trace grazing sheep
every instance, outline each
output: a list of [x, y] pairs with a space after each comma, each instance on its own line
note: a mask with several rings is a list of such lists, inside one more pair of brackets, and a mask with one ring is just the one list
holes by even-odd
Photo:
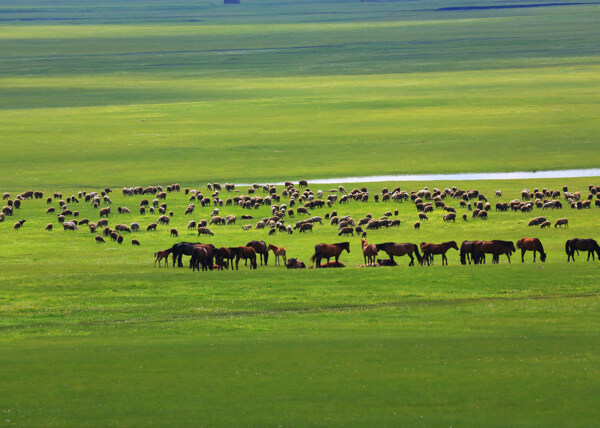
[[119, 205], [118, 210], [119, 214], [124, 214], [131, 213], [131, 211], [126, 207], [120, 207]]
[[196, 230], [198, 231], [198, 236], [203, 235], [207, 235], [214, 236], [214, 233], [208, 228], [204, 227], [200, 227]]
[[293, 229], [291, 225], [287, 225], [286, 228], [287, 233], [289, 234], [293, 234]]
[[542, 229], [545, 228], [550, 228], [551, 224], [551, 222], [549, 221], [545, 221], [543, 222], [542, 222], [540, 226]]
[[463, 214], [462, 217], [464, 221], [469, 221], [467, 219], [467, 215], [465, 214]]
[[132, 242], [132, 246], [140, 246], [140, 244], [138, 240], [134, 239], [132, 239], [131, 244]]
[[275, 235], [276, 231], [276, 228], [270, 228], [269, 233], [268, 231], [268, 235]]
[[89, 224], [89, 219], [85, 218], [79, 221], [79, 225]]
[[257, 222], [256, 227], [255, 225], [255, 230], [261, 229], [265, 228], [266, 224], [265, 222], [261, 220], [262, 221]]
[[52, 223], [48, 223], [45, 228], [45, 230], [50, 231], [54, 230], [53, 229], [53, 227]]
[[145, 215], [145, 208], [144, 206], [140, 206], [139, 209], [140, 215]]
[[564, 218], [561, 218], [556, 221], [554, 225], [555, 228], [559, 226], [563, 226], [568, 227], [568, 219]]
[[428, 219], [427, 215], [423, 212], [421, 212], [420, 214], [419, 212], [419, 216], [418, 214], [420, 220], [428, 220]]
[[312, 233], [313, 228], [313, 224], [311, 223], [305, 223], [301, 225], [299, 229], [299, 232], [304, 232], [309, 231]]
[[252, 227], [252, 225], [251, 224], [247, 224], [247, 225], [242, 226], [242, 230], [246, 231], [251, 229]]
[[147, 231], [153, 230], [156, 231], [157, 229], [157, 223], [152, 223], [147, 226]]
[[27, 220], [20, 220], [14, 224], [13, 227], [14, 230], [19, 230], [26, 221]]
[[139, 223], [135, 222], [132, 222], [130, 226], [132, 231], [139, 231], [140, 226]]
[[414, 229], [420, 229], [420, 224], [421, 226], [420, 222], [415, 222], [413, 225]]
[[487, 211], [483, 210], [478, 213], [477, 217], [483, 220], [487, 220], [488, 219], [488, 215]]
[[117, 242], [118, 244], [122, 244], [124, 239], [123, 236], [119, 235], [117, 238]]
[[353, 227], [344, 227], [339, 230], [338, 236], [347, 235], [355, 236], [354, 235], [354, 231]]
[[446, 221], [450, 221], [455, 222], [456, 216], [456, 214], [452, 212], [449, 212], [449, 213], [443, 216], [443, 220]]
[[170, 219], [169, 217], [165, 215], [161, 215], [158, 220], [157, 223], [160, 224], [164, 224], [168, 225], [170, 221]]
[[130, 228], [123, 224], [118, 224], [116, 225], [115, 226], [115, 230], [119, 231], [120, 232], [126, 231], [130, 233], [132, 233], [131, 232]]
[[97, 229], [97, 225], [94, 223], [90, 223], [89, 225], [89, 229], [91, 233], [95, 233], [96, 229]]
[[95, 238], [95, 241], [98, 243], [105, 243], [105, 241], [103, 237], [99, 235], [98, 234]]
[[109, 207], [105, 207], [107, 208], [101, 208], [99, 212], [99, 216], [102, 217], [108, 217], [111, 211], [111, 208]]
[[46, 214], [55, 213], [55, 208], [53, 207], [51, 207], [46, 210]]
[[112, 241], [117, 241], [119, 236], [117, 232], [113, 231], [110, 233], [110, 237]]
[[188, 230], [192, 229], [195, 230], [197, 226], [197, 222], [194, 220], [192, 220], [188, 222], [187, 228]]
[[178, 233], [177, 229], [174, 229], [174, 228], [170, 230], [170, 236], [173, 237], [178, 237]]
[[97, 226], [100, 227], [102, 227], [107, 226], [109, 222], [108, 221], [107, 219], [101, 219], [97, 222]]
[[65, 222], [64, 224], [63, 222], [63, 227], [64, 231], [71, 230], [78, 230], [77, 224], [76, 226], [73, 222]]

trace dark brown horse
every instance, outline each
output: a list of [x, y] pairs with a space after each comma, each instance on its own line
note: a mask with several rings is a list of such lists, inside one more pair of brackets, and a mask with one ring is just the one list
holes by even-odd
[[480, 264], [483, 260], [483, 254], [492, 254], [492, 263], [499, 263], [499, 256], [503, 254], [507, 256], [508, 261], [510, 264], [510, 255], [517, 250], [516, 249], [512, 241], [493, 240], [491, 241], [476, 241], [473, 247], [471, 255], [474, 264]]
[[438, 244], [427, 243], [422, 244], [421, 247], [423, 260], [427, 261], [428, 266], [433, 263], [433, 256], [440, 254], [442, 255], [442, 265], [446, 264], [448, 265], [446, 254], [447, 251], [452, 248], [458, 251], [459, 250], [456, 241], [449, 241]]
[[[462, 265], [471, 264], [471, 256], [473, 249], [474, 244], [478, 241], [463, 241], [460, 248], [460, 257], [461, 263]], [[482, 262], [485, 263], [485, 255], [482, 255]]]
[[584, 239], [574, 238], [567, 241], [565, 245], [565, 250], [568, 257], [567, 261], [574, 260], [575, 251], [588, 251], [588, 255], [587, 259], [589, 262], [590, 254], [594, 261], [594, 251], [595, 251], [600, 261], [600, 247], [596, 241], [592, 239]]
[[401, 256], [408, 255], [410, 258], [409, 266], [414, 266], [414, 261], [413, 252], [416, 257], [419, 264], [422, 264], [423, 259], [420, 253], [416, 244], [408, 243], [399, 243], [387, 242], [389, 243], [376, 244], [376, 249], [379, 251], [385, 251], [388, 255], [391, 261], [394, 262], [393, 256]]
[[214, 259], [216, 248], [211, 244], [198, 244], [194, 245], [192, 250], [190, 264], [193, 270], [213, 270], [214, 263]]
[[262, 266], [263, 263], [263, 257], [264, 259], [264, 264], [266, 267], [268, 263], [269, 253], [267, 244], [263, 241], [259, 241], [253, 240], [246, 244], [246, 247], [250, 247], [254, 248], [255, 252], [255, 253], [260, 255], [260, 260]]
[[535, 263], [536, 256], [536, 252], [540, 252], [540, 261], [545, 263], [546, 258], [546, 254], [544, 251], [541, 241], [537, 238], [522, 238], [517, 242], [516, 247], [521, 249], [522, 258], [522, 262], [524, 262], [524, 256], [527, 251], [533, 251], [533, 260]]
[[320, 268], [322, 259], [327, 259], [327, 264], [333, 256], [335, 258], [335, 262], [337, 263], [342, 252], [345, 250], [350, 253], [350, 242], [341, 242], [343, 243], [327, 244], [323, 243], [315, 245], [315, 254], [310, 258], [311, 262], [316, 262], [316, 268]]
[[286, 268], [289, 269], [302, 269], [306, 268], [305, 263], [301, 261], [300, 261], [296, 258], [289, 258], [286, 264]]
[[230, 248], [235, 252], [236, 258], [235, 264], [236, 270], [239, 270], [239, 263], [240, 259], [250, 260], [250, 269], [257, 269], [256, 251], [253, 247], [247, 246], [241, 246], [237, 247]]
[[215, 256], [217, 264], [228, 269], [234, 269], [234, 261], [236, 254], [233, 248], [225, 247], [221, 247], [216, 251]]

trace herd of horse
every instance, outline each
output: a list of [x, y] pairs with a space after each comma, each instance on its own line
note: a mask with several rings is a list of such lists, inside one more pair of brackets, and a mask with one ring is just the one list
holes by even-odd
[[[490, 255], [492, 264], [499, 263], [501, 256], [505, 256], [510, 264], [512, 254], [521, 249], [521, 262], [525, 261], [526, 251], [532, 251], [534, 263], [538, 252], [540, 262], [545, 262], [547, 255], [540, 240], [536, 238], [521, 238], [516, 244], [512, 241], [501, 240], [481, 241], [463, 241], [460, 248], [454, 240], [437, 244], [424, 242], [420, 244], [387, 242], [379, 244], [369, 244], [366, 239], [361, 239], [361, 243], [365, 266], [398, 266], [393, 257], [409, 256], [409, 266], [415, 266], [415, 257], [419, 265], [433, 265], [435, 255], [441, 255], [442, 265], [448, 265], [447, 252], [451, 249], [459, 251], [461, 264], [482, 264], [486, 262], [486, 255]], [[170, 255], [174, 266], [183, 267], [182, 256], [190, 256], [189, 267], [193, 270], [234, 269], [239, 271], [239, 263], [242, 259], [246, 266], [250, 261], [250, 269], [258, 269], [257, 259], [267, 267], [270, 251], [275, 255], [275, 265], [281, 265], [280, 256], [288, 269], [306, 268], [306, 264], [295, 258], [287, 259], [286, 249], [260, 241], [252, 240], [244, 246], [218, 248], [211, 244], [180, 242], [167, 249], [154, 254], [155, 258], [154, 267], [158, 263], [160, 268], [162, 260], [167, 268]], [[309, 258], [316, 268], [345, 267], [339, 258], [344, 251], [350, 253], [350, 241], [332, 244], [322, 243], [315, 245], [313, 255]], [[575, 261], [575, 253], [588, 252], [587, 259], [595, 260], [595, 254], [600, 261], [600, 247], [596, 240], [575, 238], [566, 241], [565, 248], [568, 261]], [[388, 259], [378, 259], [380, 250], [388, 255]]]

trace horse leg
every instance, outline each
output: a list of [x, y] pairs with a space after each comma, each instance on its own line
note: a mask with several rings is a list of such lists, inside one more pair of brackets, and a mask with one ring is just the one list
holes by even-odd
[[407, 253], [411, 260], [409, 263], [409, 266], [414, 266], [414, 258], [411, 253]]
[[442, 255], [442, 267], [444, 264], [444, 262], [447, 266], [448, 264], [447, 258], [444, 252]]
[[536, 258], [536, 256], [537, 250], [534, 250], [533, 253], [533, 261], [535, 264]]
[[[524, 255], [526, 251], [524, 248], [521, 249], [522, 253], [522, 263], [524, 263]], [[535, 249], [534, 251], [534, 263], [535, 261]]]
[[[178, 267], [183, 267], [182, 261], [183, 253], [182, 251], [178, 256]], [[175, 260], [173, 260], [173, 267], [175, 267]]]
[[240, 256], [238, 256], [240, 255], [236, 256], [235, 269], [235, 270], [239, 270], [239, 264]]

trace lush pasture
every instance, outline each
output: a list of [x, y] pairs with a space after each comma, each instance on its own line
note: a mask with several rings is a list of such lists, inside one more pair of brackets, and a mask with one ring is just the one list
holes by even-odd
[[[212, 207], [197, 207], [193, 216], [182, 215], [188, 201], [183, 192], [167, 194], [168, 208], [175, 212], [171, 225], [131, 234], [143, 244], [140, 248], [112, 243], [98, 245], [84, 226], [77, 232], [63, 232], [52, 215], [45, 215], [46, 201], [26, 201], [13, 219], [28, 218], [22, 230], [12, 231], [12, 219], [0, 224], [2, 304], [1, 326], [6, 352], [1, 356], [3, 376], [10, 392], [2, 401], [8, 419], [17, 424], [114, 424], [135, 425], [142, 414], [147, 424], [182, 424], [193, 419], [208, 424], [322, 424], [345, 425], [352, 422], [367, 425], [424, 424], [505, 425], [509, 420], [522, 425], [592, 423], [596, 419], [594, 386], [598, 378], [598, 262], [565, 262], [564, 241], [574, 236], [595, 237], [599, 209], [492, 213], [488, 221], [474, 220], [444, 223], [438, 210], [416, 231], [411, 227], [418, 215], [412, 203], [364, 203], [336, 204], [339, 213], [361, 217], [369, 211], [376, 216], [398, 208], [401, 228], [368, 232], [369, 242], [410, 242], [497, 238], [515, 240], [524, 236], [540, 236], [549, 255], [546, 264], [533, 264], [529, 253], [524, 265], [516, 254], [510, 266], [503, 257], [500, 265], [461, 266], [456, 251], [449, 253], [450, 267], [409, 267], [407, 258], [398, 258], [399, 268], [356, 268], [362, 261], [358, 238], [338, 238], [335, 226], [316, 226], [313, 234], [279, 234], [269, 238], [264, 230], [241, 231], [242, 220], [235, 226], [212, 227], [216, 237], [199, 239], [220, 246], [244, 244], [254, 238], [287, 247], [289, 255], [308, 261], [315, 243], [351, 240], [351, 253], [342, 255], [348, 269], [290, 271], [270, 265], [253, 272], [240, 265], [240, 271], [192, 273], [189, 269], [153, 268], [153, 253], [181, 240], [197, 240], [195, 232], [184, 229], [189, 219], [209, 218]], [[517, 197], [524, 185], [585, 190], [591, 179], [563, 180], [454, 183], [467, 188], [476, 187], [490, 197], [495, 189], [503, 189], [505, 201]], [[141, 197], [122, 197], [115, 188], [112, 204], [131, 207], [133, 214], [110, 214], [110, 225], [139, 221], [142, 226], [156, 220], [157, 215], [140, 216], [135, 209]], [[570, 229], [541, 230], [525, 225], [531, 217], [542, 214], [553, 220], [564, 215], [570, 219]], [[222, 206], [221, 214], [268, 216], [268, 207], [251, 210]], [[69, 205], [83, 216], [96, 220], [98, 211], [84, 203]], [[373, 193], [390, 183], [366, 184]], [[179, 239], [169, 237], [170, 226], [182, 232]], [[419, 189], [424, 183], [405, 183], [404, 189]], [[58, 227], [52, 232], [42, 231], [48, 221]], [[446, 201], [462, 214], [458, 201]], [[327, 208], [312, 213], [323, 216]], [[76, 189], [65, 189], [64, 197]]]
[[[358, 238], [339, 238], [332, 226], [317, 226], [312, 234], [266, 236], [266, 231], [241, 232], [243, 209], [223, 206], [220, 213], [238, 215], [236, 227], [213, 227], [215, 238], [199, 240], [225, 247], [263, 238], [308, 262], [315, 243], [351, 240], [351, 253], [342, 256], [346, 269], [290, 271], [270, 265], [256, 270], [192, 273], [189, 269], [153, 268], [153, 253], [180, 240], [198, 239], [185, 229], [188, 219], [208, 218], [212, 208], [198, 208], [192, 216], [182, 214], [189, 200], [181, 193], [166, 197], [180, 238], [169, 238], [168, 228], [134, 234], [142, 246], [97, 244], [85, 227], [74, 233], [63, 231], [43, 201], [30, 201], [0, 225], [0, 425], [33, 426], [327, 425], [342, 426], [594, 426], [598, 421], [599, 335], [598, 261], [566, 263], [564, 240], [574, 237], [599, 238], [599, 209], [490, 214], [490, 220], [444, 223], [438, 210], [416, 232], [411, 226], [418, 214], [411, 203], [335, 204], [340, 213], [358, 217], [398, 209], [401, 228], [369, 232], [369, 242], [540, 238], [549, 254], [547, 263], [521, 263], [518, 254], [498, 265], [462, 266], [451, 249], [449, 266], [409, 267], [405, 257], [396, 268], [356, 268], [362, 261]], [[598, 4], [519, 9], [438, 11], [442, 7], [482, 5], [474, 2], [244, 1], [237, 7], [202, 1], [70, 1], [6, 0], [0, 7], [0, 191], [15, 194], [32, 189], [69, 194], [114, 186], [112, 224], [138, 221], [144, 227], [159, 216], [137, 214], [140, 197], [126, 198], [119, 195], [121, 186], [177, 183], [202, 190], [208, 181], [263, 182], [364, 174], [522, 170], [597, 167], [600, 84]], [[518, 197], [523, 186], [585, 190], [600, 179], [583, 179], [465, 183], [385, 183], [365, 185], [375, 194], [382, 186], [479, 188], [494, 204], [493, 191], [502, 188], [505, 201]], [[536, 214], [570, 219], [569, 229], [538, 230], [525, 226]], [[99, 218], [96, 210], [84, 203], [69, 205], [91, 220]], [[129, 206], [132, 215], [117, 215], [116, 206]], [[260, 219], [268, 214], [267, 206], [250, 212]], [[11, 229], [17, 219], [28, 219], [21, 231]], [[42, 231], [48, 222], [54, 223], [54, 232]]]

